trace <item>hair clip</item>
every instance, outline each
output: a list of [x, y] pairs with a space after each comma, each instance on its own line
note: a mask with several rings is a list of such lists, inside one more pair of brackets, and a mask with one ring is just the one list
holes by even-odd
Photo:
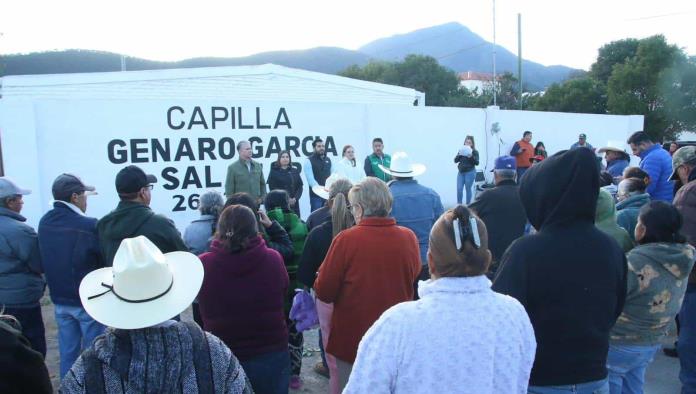
[[460, 223], [459, 219], [454, 219], [452, 223], [453, 225], [455, 243], [457, 250], [461, 251], [463, 247], [461, 235]]
[[473, 241], [475, 248], [480, 248], [481, 246], [481, 242], [479, 234], [477, 222], [476, 218], [470, 216], [469, 220]]
[[231, 238], [233, 236], [233, 232], [231, 231], [227, 232], [225, 234], [226, 237]]

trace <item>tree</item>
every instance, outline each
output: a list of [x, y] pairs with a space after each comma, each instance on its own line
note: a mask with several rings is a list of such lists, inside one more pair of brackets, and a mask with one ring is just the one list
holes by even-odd
[[[668, 45], [663, 35], [657, 35], [639, 41], [635, 56], [623, 63], [614, 65], [612, 72], [607, 85], [607, 108], [609, 113], [618, 114], [641, 114], [645, 116], [644, 130], [656, 140], [671, 139], [679, 132], [683, 124], [680, 113], [675, 113], [665, 107], [665, 85], [671, 85], [667, 80], [675, 81], [679, 80], [684, 64], [687, 60], [683, 52], [676, 45]], [[679, 92], [669, 100], [676, 102], [681, 100], [678, 96], [683, 96], [683, 92]]]
[[530, 104], [530, 109], [541, 111], [592, 113], [601, 114], [606, 113], [606, 88], [601, 82], [589, 77], [569, 80], [561, 84], [552, 84], [543, 95], [536, 98]]
[[623, 39], [625, 40], [614, 41], [601, 47], [598, 52], [598, 57], [596, 62], [591, 66], [590, 73], [593, 78], [605, 84], [607, 83], [613, 71], [613, 67], [617, 64], [622, 64], [636, 55], [638, 48], [639, 40], [635, 39]]
[[443, 106], [451, 96], [457, 93], [459, 82], [456, 73], [438, 64], [437, 60], [431, 56], [409, 55], [402, 61], [394, 63], [378, 61], [372, 61], [363, 67], [351, 66], [339, 74], [343, 76], [364, 80], [396, 85], [415, 89], [426, 94], [426, 105], [437, 106]]

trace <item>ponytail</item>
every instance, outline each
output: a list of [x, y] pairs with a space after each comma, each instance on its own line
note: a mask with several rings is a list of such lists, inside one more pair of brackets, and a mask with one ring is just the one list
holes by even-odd
[[332, 228], [332, 238], [335, 238], [338, 233], [350, 227], [354, 224], [354, 219], [347, 205], [345, 196], [343, 193], [339, 193], [333, 198], [331, 206]]

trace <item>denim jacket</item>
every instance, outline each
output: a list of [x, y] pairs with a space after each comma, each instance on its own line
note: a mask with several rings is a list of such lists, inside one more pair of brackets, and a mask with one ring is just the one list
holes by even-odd
[[416, 235], [418, 239], [422, 265], [427, 264], [427, 260], [428, 242], [430, 231], [435, 222], [442, 214], [444, 210], [440, 197], [435, 191], [427, 187], [421, 185], [415, 180], [400, 180], [390, 182], [389, 187], [393, 196], [392, 212], [391, 213], [398, 225], [406, 227], [412, 230]]

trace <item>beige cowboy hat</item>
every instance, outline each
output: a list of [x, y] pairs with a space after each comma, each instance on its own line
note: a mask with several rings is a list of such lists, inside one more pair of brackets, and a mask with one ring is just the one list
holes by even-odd
[[331, 185], [339, 179], [347, 179], [347, 178], [337, 173], [334, 173], [327, 178], [324, 185], [316, 185], [312, 187], [312, 191], [318, 196], [326, 200], [330, 199], [329, 198]]
[[87, 313], [97, 321], [107, 326], [122, 329], [135, 329], [148, 327], [164, 322], [184, 311], [196, 297], [202, 284], [204, 272], [199, 258], [189, 252], [174, 252], [163, 254], [147, 237], [139, 236], [135, 238], [127, 238], [122, 241], [114, 257], [113, 266], [93, 271], [83, 278], [79, 288], [80, 299]]
[[392, 176], [404, 178], [413, 177], [424, 174], [426, 170], [426, 166], [422, 164], [413, 163], [406, 152], [396, 152], [392, 155], [390, 167], [388, 168], [380, 164], [378, 166], [382, 171]]
[[600, 148], [597, 152], [599, 153], [603, 153], [607, 151], [613, 151], [626, 153], [626, 148], [625, 150], [626, 145], [623, 142], [619, 141], [608, 141], [607, 146]]

